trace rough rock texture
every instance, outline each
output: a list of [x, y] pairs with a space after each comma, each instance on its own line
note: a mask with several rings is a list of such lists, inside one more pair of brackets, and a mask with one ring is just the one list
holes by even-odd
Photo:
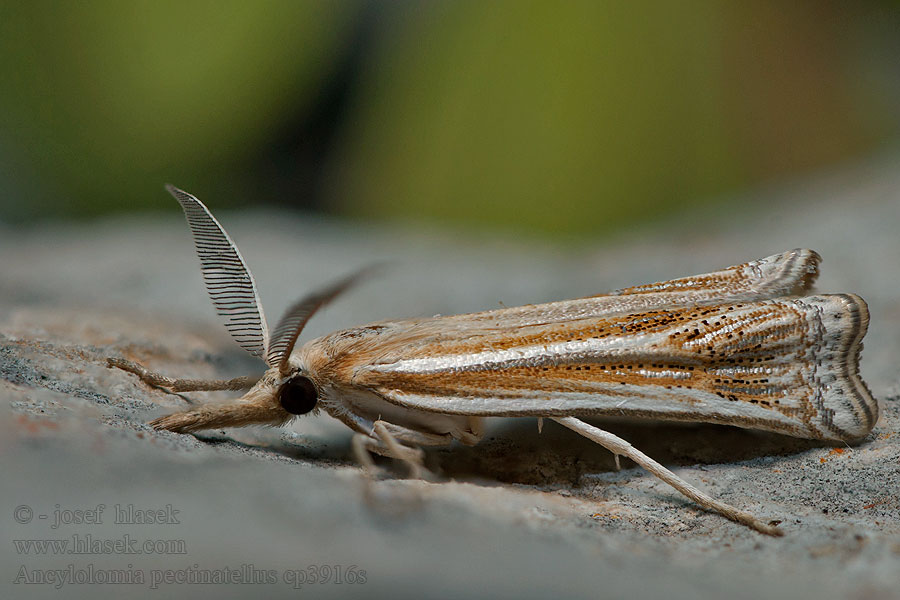
[[[290, 213], [219, 214], [253, 269], [271, 319], [300, 294], [374, 259], [392, 260], [394, 268], [340, 300], [313, 321], [304, 337], [382, 318], [459, 312], [585, 295], [628, 285], [710, 270], [805, 245], [824, 255], [819, 291], [854, 291], [869, 301], [872, 317], [862, 371], [882, 406], [882, 419], [873, 434], [858, 447], [838, 447], [724, 427], [607, 422], [605, 426], [725, 501], [783, 523], [785, 538], [768, 538], [700, 509], [630, 463], [617, 473], [609, 453], [548, 421], [539, 435], [534, 419], [496, 421], [480, 446], [430, 450], [427, 464], [445, 478], [436, 484], [395, 478], [367, 486], [350, 452], [348, 430], [326, 416], [302, 418], [289, 429], [243, 429], [192, 436], [153, 432], [145, 422], [194, 401], [231, 397], [233, 393], [174, 395], [144, 386], [134, 376], [105, 368], [105, 356], [124, 356], [173, 376], [234, 376], [259, 371], [260, 365], [242, 354], [218, 324], [203, 289], [186, 226], [173, 203], [172, 216], [0, 231], [0, 390], [4, 409], [0, 421], [2, 598], [99, 598], [133, 594], [151, 597], [342, 596], [446, 597], [463, 594], [500, 597], [841, 598], [900, 598], [900, 390], [897, 366], [900, 347], [900, 238], [900, 159], [892, 157], [825, 178], [761, 193], [709, 215], [691, 215], [658, 229], [578, 247], [408, 228], [358, 227]], [[116, 505], [164, 511], [178, 523], [116, 524]], [[99, 553], [40, 552], [28, 540], [60, 539], [85, 544], [89, 535]], [[186, 584], [203, 574], [213, 577], [257, 577], [270, 582], [244, 585]], [[101, 523], [53, 523], [56, 509], [68, 521], [93, 514], [102, 503]], [[146, 540], [161, 540], [156, 553], [124, 554], [130, 539], [138, 551]], [[86, 582], [24, 583], [53, 577], [58, 568]], [[145, 581], [119, 586], [97, 582], [113, 576], [139, 578]]]

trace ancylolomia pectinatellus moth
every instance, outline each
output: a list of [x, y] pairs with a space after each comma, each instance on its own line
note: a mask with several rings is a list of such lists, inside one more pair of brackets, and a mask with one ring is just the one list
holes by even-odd
[[356, 431], [353, 445], [360, 462], [372, 469], [371, 452], [403, 460], [418, 474], [424, 445], [476, 444], [482, 436], [481, 417], [494, 416], [550, 418], [645, 468], [699, 504], [764, 533], [780, 536], [781, 530], [701, 492], [622, 439], [579, 419], [606, 415], [727, 424], [819, 440], [850, 442], [866, 437], [877, 421], [878, 407], [858, 372], [859, 353], [869, 319], [865, 302], [854, 294], [806, 295], [816, 277], [820, 257], [811, 250], [797, 249], [707, 274], [629, 288], [605, 295], [453, 316], [384, 321], [326, 335], [294, 348], [301, 330], [314, 313], [360, 278], [358, 273], [300, 300], [269, 331], [253, 278], [233, 241], [204, 205], [188, 193], [168, 187], [183, 208], [193, 234], [206, 287], [229, 332], [245, 350], [263, 359], [270, 368], [260, 377], [244, 377], [223, 381], [169, 379], [123, 359], [110, 359], [109, 364], [132, 372], [147, 382], [176, 392], [202, 390], [249, 390], [237, 401], [204, 405], [151, 421], [154, 428], [178, 432], [256, 424], [283, 425], [295, 417], [321, 408]]

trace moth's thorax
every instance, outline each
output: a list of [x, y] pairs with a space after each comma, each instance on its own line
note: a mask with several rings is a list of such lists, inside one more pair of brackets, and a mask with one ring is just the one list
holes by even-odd
[[381, 322], [355, 328], [337, 331], [308, 342], [294, 352], [290, 359], [291, 366], [307, 372], [312, 379], [318, 383], [333, 382], [349, 383], [353, 378], [355, 370], [362, 366], [372, 365], [382, 359], [385, 353], [404, 344], [409, 338], [409, 334], [415, 321]]
[[481, 436], [480, 420], [469, 416], [454, 415], [405, 407], [390, 401], [376, 391], [356, 381], [355, 375], [360, 370], [377, 363], [388, 353], [412, 339], [416, 321], [383, 322], [337, 332], [309, 341], [294, 352], [290, 359], [291, 368], [301, 371], [314, 382], [319, 392], [320, 406], [331, 415], [357, 431], [370, 432], [375, 420], [382, 420], [411, 430], [429, 434], [446, 435], [466, 443], [475, 443]]

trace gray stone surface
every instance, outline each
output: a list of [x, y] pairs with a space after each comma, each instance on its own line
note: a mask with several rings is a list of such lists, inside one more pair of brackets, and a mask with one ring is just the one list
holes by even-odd
[[[863, 357], [863, 373], [882, 405], [882, 420], [864, 444], [841, 448], [725, 427], [606, 422], [609, 428], [725, 501], [782, 522], [786, 537], [771, 539], [698, 509], [665, 485], [629, 464], [616, 473], [610, 454], [549, 421], [539, 436], [534, 419], [495, 421], [482, 445], [429, 451], [428, 464], [445, 478], [437, 483], [392, 479], [367, 488], [349, 449], [349, 431], [325, 415], [300, 419], [289, 430], [250, 428], [192, 436], [154, 432], [144, 424], [153, 417], [186, 406], [187, 399], [147, 387], [130, 375], [104, 367], [105, 356], [125, 356], [173, 376], [234, 376], [260, 370], [219, 327], [203, 289], [186, 226], [174, 205], [171, 216], [122, 218], [87, 224], [49, 224], [26, 230], [0, 228], [0, 424], [2, 593], [3, 598], [176, 597], [345, 597], [542, 597], [799, 598], [900, 598], [900, 388], [897, 367], [900, 342], [900, 240], [900, 158], [892, 156], [832, 175], [760, 192], [706, 215], [694, 214], [636, 233], [567, 246], [540, 241], [404, 226], [353, 225], [291, 213], [220, 214], [254, 272], [271, 319], [300, 294], [373, 260], [389, 260], [395, 267], [336, 302], [313, 320], [305, 337], [382, 318], [451, 313], [564, 298], [714, 269], [799, 246], [814, 248], [825, 257], [818, 290], [859, 292], [870, 304], [872, 320]], [[176, 540], [157, 554], [36, 554], [13, 540], [74, 539]], [[276, 582], [256, 586], [172, 583], [153, 589], [151, 579], [170, 569], [190, 578], [198, 570], [248, 569], [271, 570]], [[15, 584], [68, 567], [83, 574], [122, 570], [145, 584]], [[172, 505], [179, 524], [115, 524], [115, 504], [153, 510]], [[294, 569], [325, 579], [324, 566], [349, 568], [364, 583], [307, 583], [297, 590], [288, 582]], [[105, 504], [102, 523], [52, 525], [55, 510], [93, 509]], [[192, 394], [202, 402], [234, 394]]]

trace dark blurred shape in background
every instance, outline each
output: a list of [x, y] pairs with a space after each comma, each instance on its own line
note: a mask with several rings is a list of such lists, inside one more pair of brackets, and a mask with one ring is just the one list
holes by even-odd
[[647, 2], [219, 2], [55, 2], [0, 2], [0, 221], [15, 222], [99, 215], [111, 211], [175, 209], [162, 187], [167, 181], [186, 188], [216, 207], [275, 203], [369, 219], [432, 219], [468, 227], [498, 227], [570, 235], [606, 233], [736, 195], [743, 189], [895, 149], [900, 131], [900, 13], [897, 2], [764, 1], [745, 3], [694, 0]]

